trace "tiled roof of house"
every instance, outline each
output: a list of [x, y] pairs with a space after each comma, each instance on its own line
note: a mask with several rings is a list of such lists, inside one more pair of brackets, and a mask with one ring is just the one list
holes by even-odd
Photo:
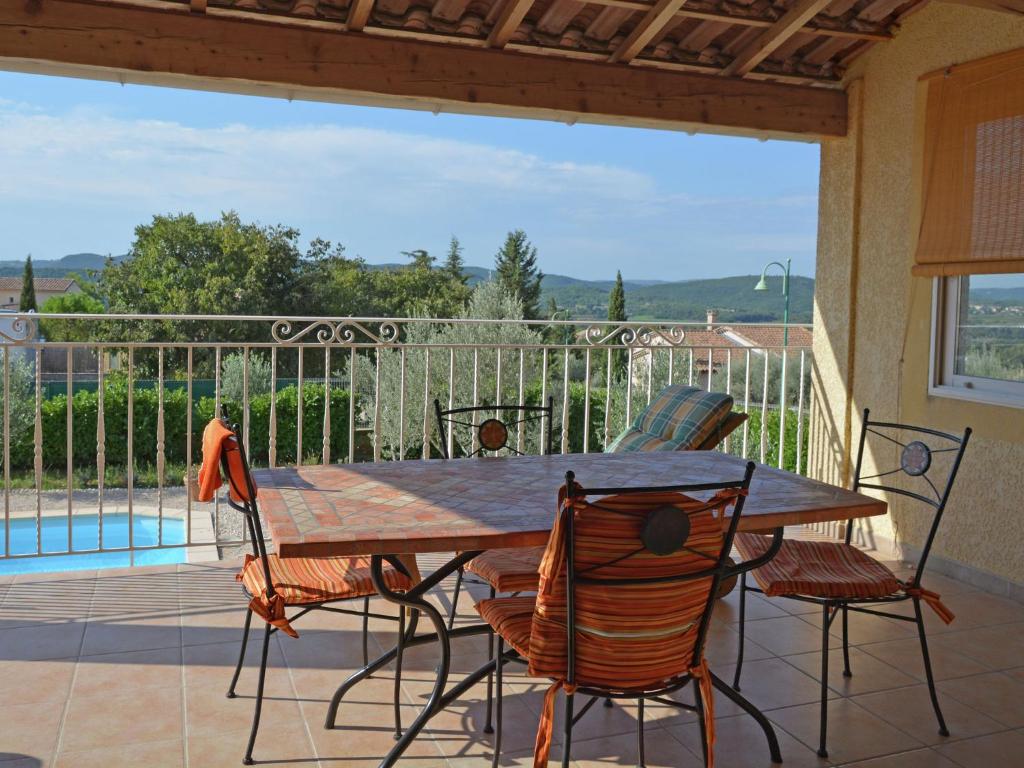
[[[747, 340], [755, 347], [783, 347], [785, 337], [785, 329], [781, 326], [753, 326], [735, 326], [727, 328], [729, 333]], [[790, 326], [788, 330], [788, 347], [811, 347], [812, 339], [812, 333], [810, 329], [802, 326]]]
[[[64, 278], [47, 278], [34, 278], [33, 285], [35, 291], [54, 292], [65, 292], [71, 288], [75, 283], [74, 279]], [[22, 279], [18, 277], [0, 277], [0, 291], [15, 291], [20, 292], [22, 287]]]

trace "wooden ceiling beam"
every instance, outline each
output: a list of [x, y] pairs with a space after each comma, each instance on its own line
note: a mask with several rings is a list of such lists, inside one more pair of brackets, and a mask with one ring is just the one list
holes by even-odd
[[346, 27], [348, 31], [356, 32], [364, 29], [369, 18], [374, 2], [374, 0], [351, 0], [351, 2], [346, 22]]
[[766, 29], [737, 54], [731, 63], [723, 69], [723, 76], [744, 76], [752, 70], [788, 39], [798, 32], [816, 15], [833, 0], [797, 0], [783, 16]]
[[44, 0], [32, 3], [0, 3], [0, 68], [85, 78], [322, 101], [541, 119], [808, 139], [846, 135], [847, 99], [843, 91], [718, 77], [406, 39], [279, 23], [269, 16], [239, 18], [218, 13], [193, 14], [187, 4], [148, 2], [147, 6], [82, 3], [75, 0]]
[[637, 56], [653, 39], [660, 32], [675, 19], [676, 12], [682, 7], [686, 0], [658, 0], [646, 14], [629, 33], [620, 45], [609, 57], [609, 61], [627, 63]]
[[491, 30], [488, 36], [488, 46], [496, 48], [503, 48], [513, 36], [532, 5], [534, 0], [506, 0], [499, 16]]

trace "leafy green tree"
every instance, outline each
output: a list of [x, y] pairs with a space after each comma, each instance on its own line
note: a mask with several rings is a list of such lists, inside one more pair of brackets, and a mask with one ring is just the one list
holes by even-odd
[[[621, 275], [621, 271], [617, 271], [615, 283], [610, 292], [608, 302], [608, 321], [625, 322], [628, 318], [626, 311], [624, 286]], [[626, 351], [619, 349], [613, 351], [613, 371], [615, 375], [621, 375], [625, 368], [626, 362]]]
[[19, 305], [19, 311], [24, 312], [37, 311], [38, 307], [34, 287], [34, 273], [32, 264], [31, 255], [28, 255], [24, 267]]
[[[167, 314], [213, 314], [286, 315], [308, 313], [307, 275], [325, 255], [330, 245], [316, 240], [306, 258], [298, 249], [299, 231], [283, 226], [268, 227], [242, 222], [237, 214], [229, 211], [214, 221], [200, 221], [192, 214], [158, 215], [148, 224], [138, 226], [128, 258], [120, 263], [108, 262], [100, 277], [100, 286], [111, 312]], [[140, 330], [148, 340], [197, 341], [213, 338], [226, 341], [265, 340], [267, 329], [256, 324], [231, 322], [200, 323], [148, 324]]]
[[[518, 403], [519, 347], [533, 347], [541, 343], [541, 334], [521, 323], [443, 323], [418, 322], [410, 325], [406, 339], [404, 377], [402, 373], [402, 354], [396, 350], [382, 350], [381, 355], [381, 449], [385, 456], [397, 457], [403, 450], [406, 457], [422, 456], [425, 432], [434, 456], [439, 455], [437, 431], [431, 402], [436, 396], [446, 408], [450, 398], [457, 406], [474, 404], [474, 390], [479, 404]], [[476, 285], [468, 305], [456, 316], [463, 319], [490, 320], [521, 320], [522, 304], [494, 281]], [[373, 357], [360, 356], [358, 380], [364, 388], [363, 395], [371, 404], [377, 363]], [[525, 382], [535, 381], [538, 373], [539, 355], [526, 352], [523, 373]], [[457, 445], [468, 446], [472, 440], [467, 426], [454, 427]], [[432, 349], [428, 378], [425, 345], [456, 348], [452, 351]], [[502, 372], [500, 394], [497, 387], [499, 358]], [[448, 386], [451, 373], [455, 391]], [[531, 433], [527, 439], [532, 442], [538, 437]], [[506, 348], [499, 354], [497, 347]]]
[[496, 279], [503, 289], [522, 303], [524, 319], [540, 319], [540, 299], [543, 274], [537, 266], [537, 249], [531, 244], [523, 230], [518, 229], [508, 233], [505, 241], [495, 258]]
[[[41, 312], [45, 314], [101, 314], [105, 312], [104, 303], [85, 292], [54, 296], [46, 300], [41, 307]], [[96, 330], [94, 321], [78, 321], [70, 319], [49, 319], [41, 322], [41, 334], [49, 341], [64, 341], [75, 342], [88, 341], [94, 337]]]
[[244, 353], [239, 352], [227, 355], [222, 362], [221, 394], [223, 399], [243, 404], [247, 392], [250, 401], [255, 397], [269, 393], [272, 380], [272, 373], [269, 358], [259, 353], [252, 353], [249, 357], [248, 387], [246, 390], [245, 373], [246, 362]]

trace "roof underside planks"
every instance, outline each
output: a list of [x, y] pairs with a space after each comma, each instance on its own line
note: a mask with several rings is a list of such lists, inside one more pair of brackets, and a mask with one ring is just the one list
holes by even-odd
[[[485, 36], [473, 43], [452, 44], [430, 36], [383, 36], [375, 26], [380, 13], [413, 13], [409, 0], [378, 0], [369, 7], [369, 17], [362, 32], [346, 32], [343, 7], [337, 21], [251, 11], [260, 0], [241, 0], [229, 9], [211, 2], [204, 12], [193, 11], [190, 2], [33, 0], [0, 5], [0, 68], [225, 91], [438, 110], [719, 132], [744, 135], [819, 138], [846, 134], [846, 98], [839, 90], [700, 74], [610, 62], [608, 53], [593, 60], [565, 55], [556, 57], [488, 46]], [[557, 4], [594, 8], [577, 0], [537, 0], [526, 15], [549, 11]], [[518, 13], [523, 0], [509, 0], [494, 8], [493, 21]], [[572, 13], [549, 14], [549, 22], [560, 25]], [[303, 9], [319, 13], [322, 6], [308, 0]], [[469, 0], [465, 7], [483, 12], [479, 0]], [[459, 12], [452, 0], [444, 12], [451, 17]], [[617, 34], [608, 41], [612, 51], [623, 41]], [[607, 5], [598, 7], [591, 20], [595, 22]]]

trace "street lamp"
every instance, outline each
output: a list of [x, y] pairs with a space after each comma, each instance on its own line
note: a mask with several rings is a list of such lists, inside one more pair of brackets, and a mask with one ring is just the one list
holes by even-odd
[[766, 272], [772, 266], [777, 266], [784, 271], [782, 293], [785, 299], [783, 324], [784, 326], [784, 347], [788, 347], [788, 332], [790, 297], [790, 275], [791, 259], [787, 259], [785, 265], [777, 261], [770, 262], [763, 269], [760, 279], [754, 288], [755, 291], [767, 291], [768, 287], [766, 281]]

